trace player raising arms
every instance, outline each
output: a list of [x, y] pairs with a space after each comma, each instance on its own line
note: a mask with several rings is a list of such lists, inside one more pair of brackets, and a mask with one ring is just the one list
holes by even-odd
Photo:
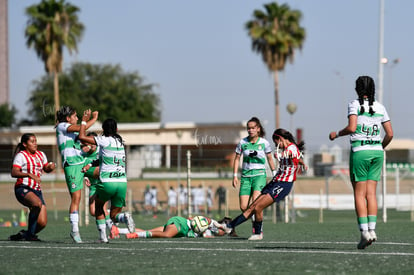
[[[78, 243], [82, 242], [79, 230], [79, 206], [81, 198], [81, 191], [83, 188], [83, 176], [82, 169], [84, 165], [85, 159], [82, 155], [81, 144], [78, 138], [78, 133], [80, 130], [80, 125], [77, 125], [78, 118], [77, 115], [76, 110], [69, 106], [62, 106], [56, 113], [57, 122], [56, 129], [57, 143], [62, 159], [62, 163], [64, 171], [66, 183], [71, 197], [71, 201], [69, 209], [69, 218], [71, 225], [71, 230], [70, 235], [74, 242]], [[93, 118], [87, 123], [85, 128], [87, 129], [92, 126], [98, 117], [98, 112], [97, 111], [93, 112]]]
[[86, 127], [91, 115], [91, 110], [86, 110], [83, 115], [80, 129], [79, 138], [82, 142], [99, 145], [99, 175], [100, 181], [97, 185], [95, 204], [95, 214], [97, 227], [100, 234], [99, 242], [108, 243], [106, 228], [104, 206], [105, 202], [110, 201], [111, 203], [110, 215], [111, 219], [114, 223], [121, 222], [127, 225], [129, 232], [135, 232], [135, 225], [130, 213], [126, 212], [121, 213], [122, 209], [126, 204], [127, 180], [126, 171], [126, 162], [125, 147], [122, 138], [117, 132], [117, 123], [114, 119], [108, 118], [102, 123], [103, 135], [95, 137], [86, 135]]
[[263, 189], [259, 197], [241, 214], [231, 222], [225, 226], [226, 233], [231, 233], [232, 229], [244, 222], [255, 214], [254, 233], [248, 240], [261, 240], [263, 237], [262, 233], [263, 215], [263, 210], [274, 203], [282, 200], [289, 194], [296, 179], [296, 174], [300, 167], [302, 167], [306, 170], [307, 168], [304, 163], [302, 156], [304, 148], [304, 142], [297, 144], [291, 133], [286, 130], [280, 128], [275, 130], [272, 137], [276, 147], [276, 160], [278, 158], [279, 166], [275, 176], [273, 178]]
[[42, 171], [49, 173], [55, 169], [55, 163], [51, 162], [48, 162], [46, 155], [41, 151], [37, 151], [37, 140], [35, 135], [31, 133], [26, 133], [21, 136], [21, 140], [16, 149], [12, 167], [11, 176], [17, 179], [15, 186], [15, 196], [20, 203], [30, 209], [29, 217], [28, 230], [22, 230], [18, 233], [9, 237], [9, 240], [16, 241], [22, 240], [31, 241], [40, 241], [36, 235], [36, 234], [46, 227], [47, 221], [47, 214], [45, 202], [43, 198], [41, 187], [41, 179]]

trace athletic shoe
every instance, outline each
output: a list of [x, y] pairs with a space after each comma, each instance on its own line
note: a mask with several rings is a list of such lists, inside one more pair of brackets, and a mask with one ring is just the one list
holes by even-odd
[[263, 239], [263, 235], [261, 234], [255, 234], [251, 235], [248, 239], [250, 241], [262, 240]]
[[231, 237], [238, 237], [238, 236], [234, 228], [233, 227], [229, 235]]
[[126, 224], [130, 233], [134, 233], [135, 231], [135, 224], [131, 214], [129, 212], [125, 212], [125, 216]]
[[377, 236], [374, 230], [369, 230], [369, 234], [371, 235], [371, 242], [375, 242], [377, 240]]
[[70, 233], [70, 237], [72, 238], [75, 243], [82, 243], [81, 236], [80, 238], [80, 234], [79, 232], [75, 232], [71, 231]]
[[101, 243], [105, 244], [109, 243], [108, 239], [99, 239], [98, 238], [97, 243]]
[[372, 243], [371, 238], [371, 236], [369, 232], [367, 231], [361, 231], [361, 239], [358, 245], [357, 246], [358, 249], [364, 249]]
[[138, 234], [135, 232], [131, 233], [127, 233], [126, 236], [127, 239], [134, 239], [138, 238]]
[[231, 233], [233, 229], [234, 228], [228, 227], [226, 223], [222, 223], [221, 225], [221, 229], [224, 230], [225, 233], [227, 234], [231, 234]]
[[32, 235], [28, 233], [26, 233], [24, 237], [24, 240], [27, 241], [40, 241], [38, 242], [42, 241], [36, 236], [38, 235]]
[[23, 230], [20, 231], [16, 234], [9, 236], [8, 239], [10, 241], [21, 241], [25, 240], [25, 235], [27, 231]]
[[118, 227], [117, 227], [114, 225], [112, 225], [111, 230], [109, 235], [109, 239], [116, 239], [120, 238], [120, 236]]

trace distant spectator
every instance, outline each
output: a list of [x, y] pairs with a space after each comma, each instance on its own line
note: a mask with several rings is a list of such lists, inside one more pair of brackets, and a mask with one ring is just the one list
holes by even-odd
[[215, 198], [218, 198], [218, 214], [221, 215], [221, 207], [226, 204], [226, 188], [223, 187], [223, 184], [220, 184], [220, 185], [217, 189], [215, 193]]
[[176, 215], [177, 209], [177, 193], [171, 185], [168, 191], [168, 215], [171, 216]]

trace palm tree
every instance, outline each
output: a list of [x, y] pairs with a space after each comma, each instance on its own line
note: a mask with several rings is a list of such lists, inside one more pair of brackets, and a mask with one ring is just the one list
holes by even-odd
[[33, 47], [37, 55], [44, 63], [46, 72], [53, 75], [54, 79], [54, 104], [56, 112], [60, 107], [59, 96], [59, 89], [58, 74], [62, 71], [63, 57], [63, 48], [65, 45], [70, 55], [73, 51], [77, 52], [77, 45], [80, 40], [84, 30], [84, 26], [78, 20], [77, 13], [81, 10], [77, 7], [65, 2], [65, 0], [42, 0], [41, 3], [30, 6], [26, 9], [26, 15], [29, 17], [27, 23], [25, 31], [26, 43], [29, 48]]
[[276, 128], [280, 128], [279, 109], [279, 90], [278, 71], [283, 71], [288, 60], [292, 64], [294, 57], [294, 52], [298, 47], [300, 50], [305, 39], [305, 29], [301, 27], [299, 23], [303, 14], [297, 10], [291, 10], [287, 4], [279, 5], [275, 2], [264, 5], [265, 11], [257, 10], [253, 12], [254, 19], [247, 22], [245, 25], [252, 40], [252, 50], [261, 55], [264, 62], [267, 66], [269, 71], [273, 72], [274, 82], [275, 110], [275, 116]]

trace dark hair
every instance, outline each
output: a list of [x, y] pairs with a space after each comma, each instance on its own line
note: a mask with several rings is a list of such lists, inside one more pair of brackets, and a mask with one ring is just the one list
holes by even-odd
[[63, 106], [56, 112], [56, 116], [57, 122], [66, 122], [67, 120], [66, 118], [69, 116], [73, 115], [76, 111], [73, 107], [69, 106]]
[[229, 224], [232, 220], [232, 219], [228, 217], [225, 217], [223, 218], [217, 222], [220, 223], [225, 223], [226, 225]]
[[103, 135], [106, 136], [112, 136], [117, 139], [118, 139], [121, 144], [123, 144], [123, 140], [121, 136], [117, 133], [117, 123], [114, 119], [110, 118], [108, 118], [102, 123]]
[[303, 152], [305, 148], [304, 147], [304, 141], [301, 141], [298, 145], [296, 142], [292, 134], [288, 131], [284, 129], [280, 128], [275, 130], [272, 136], [274, 142], [278, 135], [279, 136], [283, 137], [283, 138], [288, 140], [293, 143], [298, 147], [301, 152]]
[[374, 81], [371, 77], [367, 76], [359, 76], [357, 80], [356, 81], [356, 85], [355, 89], [358, 95], [358, 99], [361, 106], [360, 112], [363, 114], [365, 111], [363, 104], [364, 102], [364, 96], [367, 96], [369, 101], [369, 112], [371, 116], [374, 115], [375, 112], [372, 107], [375, 100], [375, 85]]
[[19, 152], [24, 150], [26, 149], [23, 144], [23, 143], [27, 143], [27, 142], [30, 138], [31, 137], [36, 135], [32, 133], [24, 133], [21, 137], [20, 141], [16, 148], [14, 152], [14, 156]]
[[250, 122], [255, 122], [257, 126], [257, 128], [258, 126], [260, 130], [259, 133], [259, 137], [264, 137], [265, 135], [265, 131], [262, 125], [261, 124], [260, 120], [256, 117], [252, 117], [246, 124], [246, 128], [247, 126]]

